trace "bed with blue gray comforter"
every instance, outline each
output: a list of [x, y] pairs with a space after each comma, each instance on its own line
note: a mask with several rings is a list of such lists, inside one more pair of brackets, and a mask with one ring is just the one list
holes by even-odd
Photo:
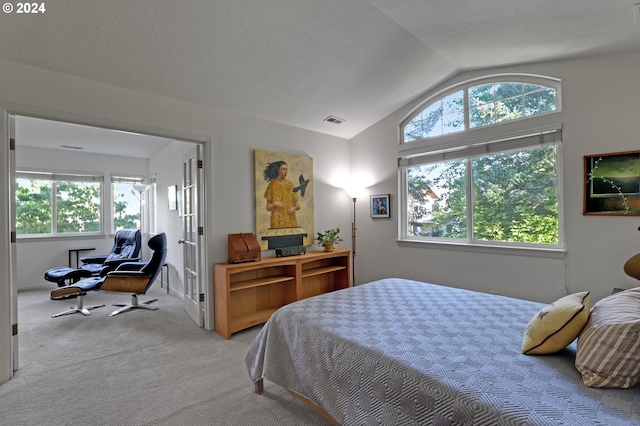
[[601, 389], [585, 387], [575, 364], [575, 342], [563, 351], [550, 355], [530, 356], [521, 354], [522, 338], [529, 321], [545, 304], [401, 279], [385, 279], [292, 303], [278, 310], [265, 325], [250, 347], [246, 359], [250, 377], [256, 384], [266, 379], [306, 398], [341, 425], [608, 425], [640, 425], [640, 387], [625, 389]]

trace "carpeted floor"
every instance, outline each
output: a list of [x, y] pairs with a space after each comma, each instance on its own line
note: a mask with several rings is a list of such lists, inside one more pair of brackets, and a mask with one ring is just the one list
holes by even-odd
[[112, 317], [106, 316], [113, 310], [112, 303], [128, 303], [130, 295], [107, 292], [91, 292], [85, 298], [85, 305], [103, 304], [108, 306], [93, 310], [90, 316], [76, 314], [55, 318], [50, 316], [75, 305], [75, 299], [50, 301], [48, 289], [23, 291], [18, 294], [20, 368], [10, 381], [0, 386], [0, 425], [261, 425], [325, 425], [324, 420], [284, 390], [267, 381], [264, 396], [256, 395], [246, 370], [244, 359], [247, 348], [260, 326], [235, 334], [231, 340], [225, 340], [216, 333], [198, 328], [183, 310], [182, 300], [166, 293], [159, 285], [154, 285], [146, 296], [140, 298], [142, 302], [151, 298], [158, 298], [156, 311], [135, 310]]

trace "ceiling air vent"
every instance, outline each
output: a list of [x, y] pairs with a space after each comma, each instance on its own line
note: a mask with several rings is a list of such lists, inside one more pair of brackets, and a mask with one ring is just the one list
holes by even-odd
[[80, 146], [62, 145], [61, 146], [62, 148], [67, 149], [77, 150], [81, 150], [84, 148]]
[[322, 121], [325, 121], [330, 122], [336, 124], [340, 124], [346, 120], [333, 116], [329, 116]]

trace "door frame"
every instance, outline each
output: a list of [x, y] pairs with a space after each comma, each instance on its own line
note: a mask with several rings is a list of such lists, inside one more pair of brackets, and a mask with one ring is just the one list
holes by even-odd
[[[0, 175], [0, 203], [6, 207], [14, 203], [10, 195], [11, 184], [9, 120], [11, 115], [24, 116], [108, 129], [137, 133], [201, 144], [205, 161], [210, 157], [212, 150], [210, 136], [172, 130], [113, 120], [92, 116], [88, 116], [17, 104], [0, 102], [0, 112], [2, 116], [0, 123], [0, 164], [2, 168]], [[14, 361], [14, 351], [18, 351], [15, 335], [20, 331], [17, 323], [17, 291], [12, 279], [13, 269], [11, 251], [13, 247], [11, 241], [11, 216], [8, 208], [0, 209], [0, 385], [13, 377]], [[201, 275], [203, 289], [205, 293], [205, 329], [213, 330], [213, 291], [211, 272], [205, 266]], [[208, 188], [213, 186], [206, 183], [211, 179], [211, 171], [209, 166], [205, 171], [204, 181], [201, 188], [203, 199], [204, 218], [209, 218], [207, 212], [209, 201]], [[207, 219], [202, 242], [203, 258], [208, 259], [207, 229], [211, 221]]]

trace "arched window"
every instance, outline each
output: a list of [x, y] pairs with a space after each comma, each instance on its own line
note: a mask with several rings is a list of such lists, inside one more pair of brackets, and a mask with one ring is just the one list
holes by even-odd
[[535, 78], [536, 82], [495, 80], [476, 84], [472, 83], [462, 88], [456, 88], [451, 92], [431, 102], [425, 107], [419, 109], [417, 113], [411, 116], [403, 126], [403, 142], [405, 143], [495, 124], [510, 120], [515, 120], [555, 111], [557, 107], [557, 89], [538, 82], [542, 78]]
[[[514, 247], [541, 247], [555, 251], [562, 246], [560, 199], [560, 164], [558, 160], [561, 148], [562, 126], [542, 117], [560, 110], [560, 82], [556, 79], [527, 75], [503, 75], [469, 81], [450, 87], [427, 99], [400, 123], [398, 159], [401, 194], [401, 240], [451, 242], [456, 244], [499, 245]], [[503, 123], [519, 121], [510, 125], [506, 134]]]

